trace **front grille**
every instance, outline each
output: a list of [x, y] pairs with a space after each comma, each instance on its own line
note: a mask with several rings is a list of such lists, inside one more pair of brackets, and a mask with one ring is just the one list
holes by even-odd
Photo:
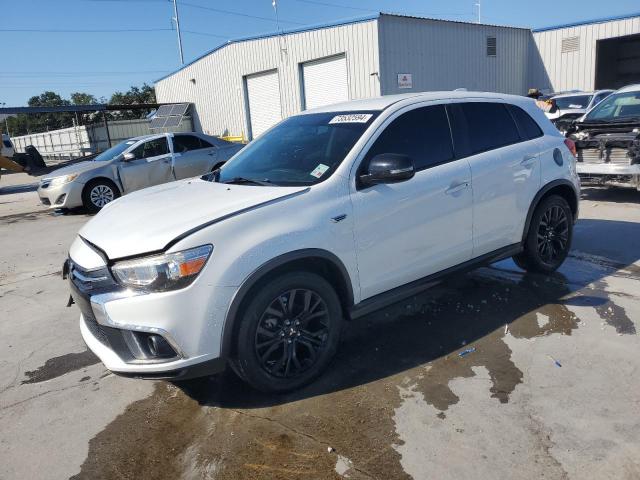
[[578, 150], [578, 161], [590, 164], [613, 163], [613, 164], [628, 165], [631, 163], [630, 158], [628, 154], [628, 150], [623, 148], [609, 148], [602, 150], [594, 148], [588, 148]]

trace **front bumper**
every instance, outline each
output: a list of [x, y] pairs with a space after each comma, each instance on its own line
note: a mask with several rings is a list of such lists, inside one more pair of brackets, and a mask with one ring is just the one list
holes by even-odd
[[51, 208], [73, 208], [82, 206], [82, 191], [85, 185], [75, 182], [71, 182], [57, 186], [53, 186], [47, 181], [41, 182], [37, 191], [39, 197], [42, 204]]
[[[226, 309], [217, 310], [206, 307], [211, 294], [204, 296], [193, 284], [185, 289], [169, 292], [145, 294], [124, 289], [115, 283], [107, 267], [86, 271], [71, 261], [69, 280], [72, 298], [81, 311], [80, 330], [86, 344], [112, 372], [131, 377], [157, 379], [183, 379], [214, 374], [224, 369], [226, 363], [220, 356], [220, 342], [223, 322], [214, 322], [210, 315], [225, 317]], [[164, 355], [157, 355], [148, 347], [151, 337], [165, 345]], [[230, 290], [222, 288], [217, 292], [221, 295], [232, 294]]]

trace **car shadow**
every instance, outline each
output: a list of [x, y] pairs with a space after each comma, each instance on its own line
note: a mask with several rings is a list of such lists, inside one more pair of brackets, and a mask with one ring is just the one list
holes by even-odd
[[[610, 309], [612, 303], [601, 290], [592, 290], [592, 286], [621, 268], [636, 268], [630, 264], [640, 259], [640, 248], [632, 248], [629, 255], [611, 259], [611, 264], [591, 263], [582, 257], [601, 254], [599, 244], [609, 238], [611, 231], [622, 232], [628, 240], [632, 234], [640, 239], [640, 223], [623, 222], [608, 220], [580, 220], [576, 229], [576, 242], [583, 248], [577, 258], [572, 253], [560, 270], [549, 276], [524, 273], [510, 259], [450, 279], [423, 293], [359, 319], [347, 323], [337, 355], [323, 375], [307, 387], [287, 394], [276, 395], [259, 392], [246, 385], [228, 369], [221, 375], [175, 383], [178, 387], [201, 405], [225, 408], [262, 408], [289, 403], [363, 385], [393, 376], [433, 362], [443, 357], [456, 357], [466, 346], [480, 344], [486, 362], [496, 362], [492, 357], [505, 356], [510, 363], [509, 348], [495, 350], [486, 344], [486, 338], [500, 339], [506, 329], [522, 339], [557, 333], [571, 336], [571, 331], [579, 327], [579, 320], [566, 306], [591, 306], [597, 309]], [[615, 311], [610, 321], [620, 333], [635, 333], [632, 322], [621, 312]], [[542, 327], [535, 318], [540, 313], [551, 320]]]

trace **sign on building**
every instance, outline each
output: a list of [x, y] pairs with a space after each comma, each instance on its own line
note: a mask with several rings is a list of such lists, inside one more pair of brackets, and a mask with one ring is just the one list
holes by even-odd
[[411, 89], [412, 87], [412, 74], [408, 73], [402, 73], [397, 75], [397, 81], [399, 90], [400, 89]]

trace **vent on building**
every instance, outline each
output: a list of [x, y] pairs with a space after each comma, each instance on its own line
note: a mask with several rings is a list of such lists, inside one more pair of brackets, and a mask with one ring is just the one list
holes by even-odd
[[487, 56], [496, 56], [497, 54], [497, 41], [495, 36], [488, 36], [486, 42], [486, 48]]
[[562, 53], [574, 52], [579, 50], [580, 46], [580, 38], [578, 35], [573, 37], [569, 37], [562, 39], [561, 48]]

